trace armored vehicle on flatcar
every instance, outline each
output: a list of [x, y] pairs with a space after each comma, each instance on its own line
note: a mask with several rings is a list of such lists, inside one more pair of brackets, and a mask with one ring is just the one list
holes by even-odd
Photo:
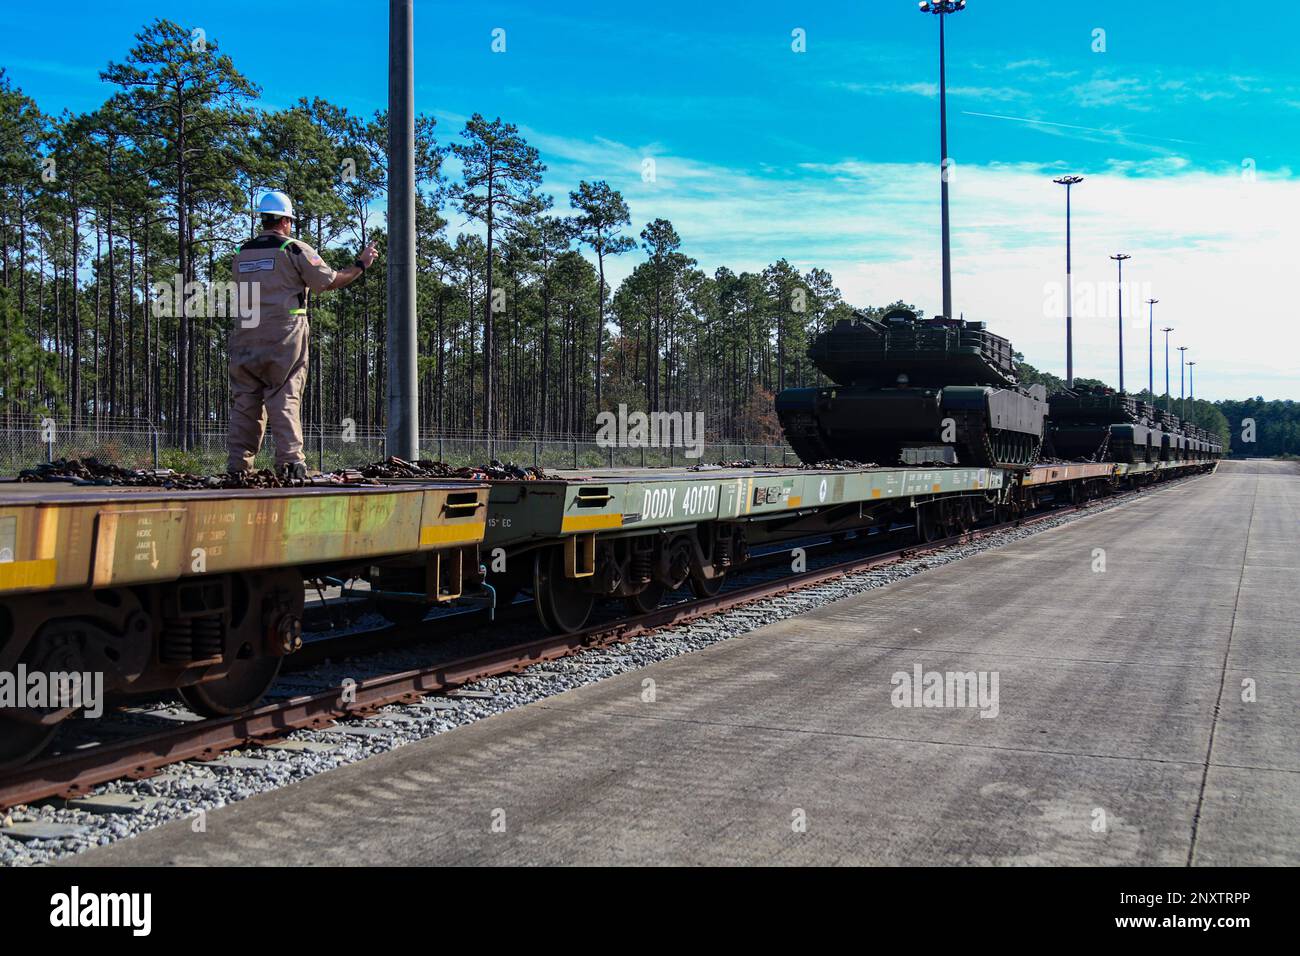
[[922, 319], [908, 309], [895, 308], [877, 319], [859, 311], [854, 320], [842, 320], [813, 340], [807, 355], [834, 386], [788, 389], [776, 396], [776, 411], [794, 453], [807, 463], [841, 459], [882, 464], [938, 464], [1021, 468], [1038, 460], [1047, 408], [1043, 386], [1022, 387], [1017, 377], [1009, 341], [988, 331], [983, 323], [941, 317]]
[[1123, 394], [1102, 386], [1084, 386], [1076, 384], [1075, 388], [1051, 395], [1047, 443], [1050, 454], [1067, 459], [1130, 463], [1185, 460], [1190, 454], [1210, 450], [1201, 429], [1130, 395]]

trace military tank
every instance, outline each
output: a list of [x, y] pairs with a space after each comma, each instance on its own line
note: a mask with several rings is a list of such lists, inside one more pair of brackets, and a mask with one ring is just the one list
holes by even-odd
[[1177, 460], [1181, 457], [1182, 439], [1191, 426], [1141, 400], [1103, 386], [1087, 386], [1076, 384], [1074, 388], [1052, 395], [1049, 401], [1050, 415], [1047, 443], [1051, 454], [1067, 459], [1135, 463]]
[[1022, 387], [1017, 377], [1009, 341], [986, 330], [985, 324], [941, 317], [922, 319], [909, 309], [894, 308], [877, 318], [858, 311], [853, 320], [842, 320], [813, 340], [807, 354], [815, 366], [836, 384], [826, 387], [788, 389], [777, 395], [776, 410], [787, 439], [795, 453], [807, 463], [841, 458], [880, 464], [956, 464], [989, 467], [1025, 467], [1038, 460], [1047, 409], [1045, 389], [1040, 385]]

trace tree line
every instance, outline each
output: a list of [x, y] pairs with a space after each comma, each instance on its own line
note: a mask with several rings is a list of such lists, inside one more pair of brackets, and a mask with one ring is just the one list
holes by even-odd
[[[331, 426], [382, 427], [385, 391], [385, 221], [387, 116], [382, 110], [366, 118], [318, 97], [281, 109], [260, 108], [259, 89], [210, 38], [161, 18], [143, 27], [127, 54], [100, 71], [107, 98], [92, 112], [48, 115], [0, 69], [0, 414], [11, 427], [50, 415], [82, 425], [151, 422], [182, 450], [204, 429], [224, 422], [228, 404], [227, 343], [231, 319], [184, 297], [185, 284], [229, 282], [231, 256], [257, 230], [256, 201], [269, 188], [288, 192], [297, 207], [296, 234], [341, 268], [367, 240], [379, 243], [382, 257], [361, 283], [309, 300], [312, 363], [303, 419]], [[666, 218], [633, 225], [623, 195], [606, 181], [582, 181], [558, 199], [541, 190], [545, 162], [512, 124], [475, 115], [449, 138], [425, 115], [416, 120], [417, 301], [421, 418], [424, 429], [442, 434], [590, 435], [598, 412], [625, 403], [637, 409], [705, 411], [709, 441], [760, 442], [780, 439], [771, 400], [782, 388], [823, 383], [805, 355], [811, 336], [852, 313], [826, 269], [798, 270], [784, 258], [760, 271], [702, 270]], [[1193, 420], [1226, 436], [1248, 405], [1259, 418], [1260, 453], [1300, 453], [1295, 403], [1194, 403]], [[638, 261], [616, 289], [605, 278], [612, 259], [631, 256]], [[181, 289], [179, 308], [160, 309], [160, 287]], [[1061, 381], [1024, 365], [1024, 378], [1054, 387]]]
[[[259, 109], [259, 88], [209, 39], [161, 18], [141, 29], [126, 56], [101, 70], [108, 97], [94, 112], [48, 116], [0, 70], [0, 400], [9, 423], [51, 413], [85, 425], [138, 420], [159, 425], [183, 449], [200, 428], [224, 421], [227, 405], [226, 347], [231, 319], [183, 295], [188, 283], [227, 282], [233, 252], [258, 230], [254, 207], [262, 191], [281, 188], [296, 204], [295, 234], [340, 267], [368, 240], [386, 246], [382, 207], [386, 189], [387, 114], [362, 117], [323, 99], [303, 99], [285, 109]], [[701, 271], [671, 222], [658, 218], [635, 229], [623, 196], [605, 181], [582, 181], [559, 200], [540, 189], [546, 165], [513, 124], [476, 115], [446, 143], [430, 117], [417, 118], [417, 306], [422, 424], [441, 433], [590, 434], [597, 411], [624, 402], [644, 410], [706, 409], [711, 439], [774, 440], [773, 392], [815, 379], [804, 355], [808, 335], [850, 310], [824, 269], [801, 273], [784, 259], [759, 272]], [[385, 275], [382, 259], [361, 284], [309, 300], [312, 356], [304, 419], [382, 427], [385, 389]], [[642, 259], [615, 290], [604, 277], [611, 258], [631, 255]], [[171, 310], [159, 308], [159, 284], [183, 293]], [[452, 156], [459, 175], [451, 181], [442, 170]]]

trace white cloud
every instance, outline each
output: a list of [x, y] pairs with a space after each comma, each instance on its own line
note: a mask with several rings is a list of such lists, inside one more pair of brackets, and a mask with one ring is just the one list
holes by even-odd
[[1147, 97], [1148, 86], [1138, 79], [1129, 77], [1113, 78], [1095, 76], [1091, 79], [1068, 88], [1076, 101], [1082, 107], [1097, 107], [1121, 105], [1134, 110], [1148, 110], [1153, 109]]
[[[917, 95], [932, 99], [938, 99], [938, 82], [911, 82], [903, 83], [895, 82], [861, 83], [836, 81], [831, 86], [851, 92], [869, 95], [889, 95], [906, 94]], [[980, 99], [1011, 100], [1022, 100], [1029, 96], [1028, 91], [1019, 88], [1003, 86], [969, 86], [958, 85], [946, 87], [948, 97]]]

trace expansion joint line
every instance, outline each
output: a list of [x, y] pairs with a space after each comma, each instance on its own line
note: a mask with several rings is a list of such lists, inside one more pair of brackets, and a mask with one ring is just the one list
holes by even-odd
[[1248, 520], [1246, 538], [1243, 549], [1242, 566], [1237, 587], [1229, 632], [1221, 665], [1219, 688], [1214, 706], [1208, 744], [1196, 806], [1193, 817], [1186, 866], [1190, 867], [1194, 865], [1201, 818], [1216, 736], [1218, 722], [1220, 717], [1228, 667], [1249, 550], [1250, 539], [1257, 505], [1259, 486], [1258, 474], [1254, 484], [1250, 516]]

